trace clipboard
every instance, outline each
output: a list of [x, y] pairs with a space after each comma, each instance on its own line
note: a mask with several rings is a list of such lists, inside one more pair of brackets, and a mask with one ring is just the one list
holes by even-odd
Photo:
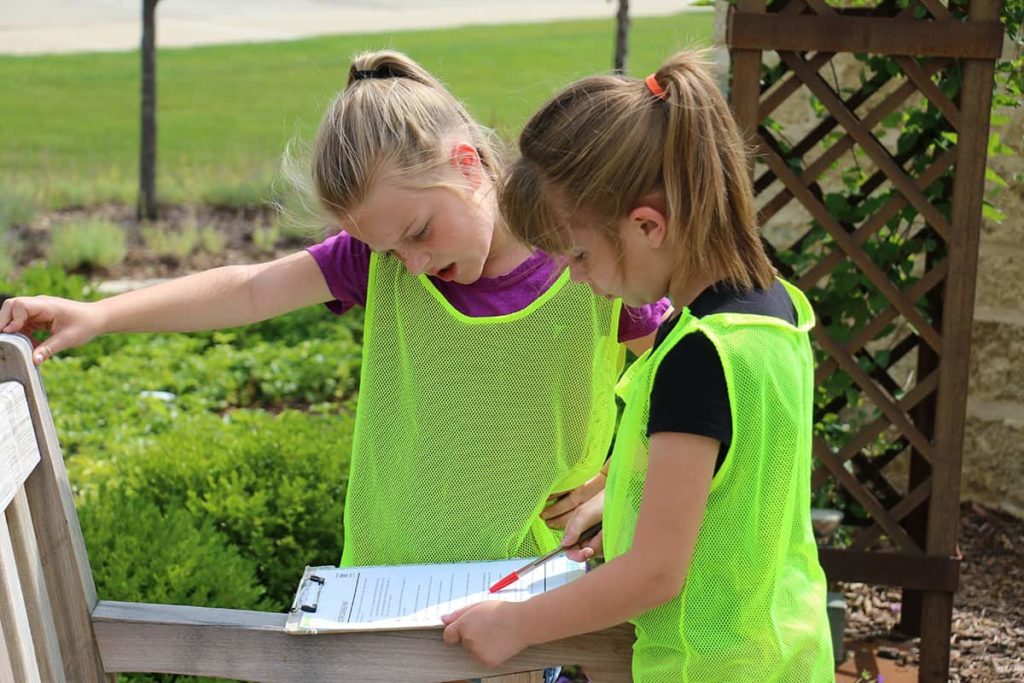
[[492, 594], [488, 589], [495, 581], [522, 566], [524, 558], [496, 561], [443, 564], [355, 567], [307, 566], [298, 585], [284, 629], [288, 634], [307, 634], [443, 628], [442, 615], [478, 602], [498, 600], [512, 602], [523, 601], [577, 579], [585, 573], [586, 565], [561, 556], [547, 562], [523, 577], [512, 586]]

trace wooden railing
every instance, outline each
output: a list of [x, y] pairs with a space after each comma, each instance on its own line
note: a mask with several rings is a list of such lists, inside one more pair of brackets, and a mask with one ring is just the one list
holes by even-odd
[[588, 674], [596, 681], [628, 681], [632, 628], [622, 627], [529, 649], [497, 670], [487, 670], [470, 659], [461, 648], [451, 648], [442, 644], [439, 631], [398, 631], [338, 635], [298, 636], [283, 633], [285, 615], [261, 612], [100, 601], [93, 613], [93, 623], [103, 662], [108, 671], [171, 671], [199, 675], [225, 676], [257, 681], [298, 681], [337, 680], [343, 671], [345, 681], [442, 681], [531, 671], [532, 675], [503, 675], [491, 680], [504, 682], [540, 680], [539, 671], [560, 664], [585, 662]]

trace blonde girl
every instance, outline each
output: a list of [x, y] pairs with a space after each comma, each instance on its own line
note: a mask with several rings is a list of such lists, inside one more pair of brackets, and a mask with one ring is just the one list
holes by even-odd
[[366, 313], [361, 382], [345, 511], [343, 565], [444, 562], [531, 556], [557, 546], [557, 538], [541, 517], [550, 494], [576, 489], [598, 475], [610, 442], [615, 418], [612, 392], [626, 339], [640, 344], [654, 330], [667, 303], [628, 309], [570, 281], [563, 262], [518, 243], [498, 216], [494, 184], [501, 164], [486, 133], [438, 81], [403, 54], [387, 51], [358, 55], [350, 67], [348, 85], [327, 110], [314, 143], [311, 183], [320, 204], [344, 230], [307, 250], [267, 263], [219, 268], [90, 304], [47, 297], [15, 298], [0, 307], [0, 331], [28, 333], [41, 328], [52, 333], [36, 350], [37, 362], [103, 333], [206, 330], [248, 324], [320, 302], [339, 313], [360, 304]]
[[498, 664], [527, 646], [631, 621], [636, 627], [632, 677], [640, 682], [820, 682], [833, 680], [830, 639], [825, 610], [825, 578], [819, 565], [809, 517], [813, 373], [808, 331], [815, 322], [808, 302], [797, 289], [777, 279], [760, 243], [744, 145], [729, 109], [696, 54], [680, 52], [645, 80], [616, 76], [587, 78], [568, 87], [531, 118], [520, 138], [522, 158], [509, 172], [499, 205], [519, 238], [546, 251], [568, 255], [573, 278], [636, 306], [669, 295], [677, 312], [659, 328], [654, 347], [631, 367], [619, 388], [626, 403], [604, 492], [579, 508], [566, 529], [566, 546], [603, 513], [604, 535], [573, 555], [581, 558], [603, 548], [608, 562], [570, 585], [522, 603], [483, 603], [446, 616], [445, 641], [462, 643], [486, 664]]

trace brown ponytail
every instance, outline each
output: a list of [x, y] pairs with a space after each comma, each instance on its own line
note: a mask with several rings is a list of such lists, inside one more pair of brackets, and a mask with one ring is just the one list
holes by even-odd
[[576, 82], [555, 97], [529, 120], [520, 138], [521, 159], [510, 169], [503, 184], [499, 205], [506, 222], [519, 239], [547, 251], [564, 252], [568, 245], [568, 220], [575, 214], [603, 218], [589, 223], [617, 244], [616, 224], [645, 196], [663, 192], [667, 203], [670, 242], [682, 280], [701, 272], [712, 272], [740, 288], [769, 287], [775, 273], [759, 239], [752, 188], [747, 169], [747, 153], [733, 116], [698, 52], [680, 52], [669, 59], [653, 74], [664, 95], [655, 96], [644, 80], [618, 76], [596, 76]]

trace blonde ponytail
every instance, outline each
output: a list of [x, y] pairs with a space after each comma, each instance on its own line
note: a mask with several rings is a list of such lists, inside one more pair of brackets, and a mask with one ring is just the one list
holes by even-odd
[[372, 187], [384, 176], [393, 181], [415, 183], [437, 176], [449, 161], [448, 150], [444, 148], [445, 140], [454, 135], [466, 135], [476, 148], [485, 168], [494, 177], [501, 169], [492, 134], [474, 121], [463, 105], [435, 78], [409, 57], [397, 51], [376, 51], [355, 55], [349, 70], [346, 89], [337, 95], [324, 116], [313, 144], [311, 170], [312, 189], [322, 208], [333, 217], [343, 216], [365, 201]]

